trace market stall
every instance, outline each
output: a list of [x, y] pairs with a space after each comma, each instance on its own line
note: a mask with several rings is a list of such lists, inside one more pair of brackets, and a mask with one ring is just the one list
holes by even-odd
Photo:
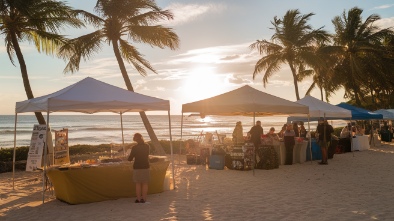
[[[379, 113], [377, 113], [371, 112], [365, 109], [353, 106], [349, 104], [343, 102], [335, 106], [337, 106], [346, 109], [350, 111], [351, 111], [352, 116], [351, 120], [368, 120], [383, 119], [383, 115]], [[369, 149], [370, 147], [370, 142], [369, 136], [367, 136], [363, 134], [357, 134], [351, 138], [351, 151], [356, 150], [360, 151]], [[370, 138], [373, 139], [377, 138], [375, 137], [377, 136], [373, 136], [374, 131], [371, 129], [373, 131], [369, 131], [372, 135]], [[375, 143], [375, 141], [371, 139], [371, 142]]]
[[[247, 85], [223, 94], [206, 99], [182, 105], [181, 138], [182, 140], [183, 120], [183, 113], [197, 113], [201, 116], [215, 115], [224, 116], [253, 116], [253, 122], [255, 122], [255, 116], [262, 116], [285, 115], [301, 114], [307, 117], [309, 110], [307, 106], [293, 102], [271, 95], [255, 89]], [[247, 148], [245, 144], [243, 153], [232, 153], [232, 155], [245, 155]], [[239, 152], [239, 148], [232, 148], [235, 149]], [[248, 162], [244, 160], [244, 164]]]
[[[170, 106], [169, 101], [132, 92], [88, 77], [80, 81], [63, 89], [48, 95], [43, 96], [16, 103], [15, 120], [14, 149], [14, 164], [15, 166], [15, 157], [17, 126], [17, 114], [29, 112], [47, 112], [47, 125], [49, 125], [49, 118], [50, 113], [55, 112], [77, 112], [90, 114], [100, 112], [110, 112], [120, 114], [120, 118], [123, 144], [124, 144], [123, 131], [122, 114], [128, 112], [157, 111], [164, 111], [168, 112], [170, 137], [171, 157], [171, 161], [173, 161], [172, 152], [172, 140], [171, 129]], [[61, 183], [55, 180], [51, 180], [55, 185], [55, 189], [63, 188], [58, 185], [71, 185], [71, 182]], [[45, 161], [43, 171], [43, 180], [45, 180], [47, 165]], [[174, 169], [174, 165], [172, 162], [172, 175], [173, 181], [175, 184]], [[45, 185], [43, 181], [43, 203], [44, 199]], [[48, 159], [46, 156], [47, 151], [44, 151], [44, 161]], [[100, 171], [98, 168], [90, 171]], [[49, 126], [48, 126], [46, 131], [49, 132]], [[66, 176], [71, 176], [72, 172]], [[73, 179], [69, 177], [71, 181]], [[48, 139], [46, 143], [48, 144]]]
[[[309, 107], [309, 113], [310, 118], [308, 119], [302, 116], [293, 116], [288, 118], [288, 121], [316, 121], [320, 118], [331, 119], [351, 119], [351, 112], [348, 110], [322, 101], [311, 96], [308, 95], [303, 98], [295, 102], [297, 103], [305, 105]], [[314, 153], [317, 154], [321, 154], [320, 150], [312, 149], [318, 145], [313, 143], [311, 138], [308, 146], [307, 155], [309, 160], [314, 160], [321, 159], [321, 157], [313, 157]]]

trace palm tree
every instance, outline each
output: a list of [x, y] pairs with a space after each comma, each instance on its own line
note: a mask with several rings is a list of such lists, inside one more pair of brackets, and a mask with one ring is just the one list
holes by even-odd
[[[66, 45], [61, 48], [60, 52], [65, 59], [70, 59], [64, 72], [74, 72], [78, 70], [81, 58], [88, 59], [94, 52], [99, 52], [105, 43], [111, 44], [126, 86], [129, 91], [134, 91], [124, 63], [124, 61], [131, 63], [138, 72], [143, 76], [147, 75], [146, 69], [156, 73], [155, 69], [151, 65], [138, 51], [136, 47], [127, 40], [129, 40], [140, 43], [144, 43], [161, 48], [168, 47], [173, 50], [177, 48], [179, 43], [178, 36], [169, 28], [164, 27], [160, 25], [154, 25], [155, 22], [165, 19], [172, 19], [174, 15], [169, 11], [160, 9], [153, 0], [98, 0], [94, 10], [99, 15], [83, 12], [84, 18], [95, 26], [98, 30], [71, 40]], [[152, 142], [158, 154], [165, 154], [144, 111], [139, 113]]]
[[351, 9], [347, 12], [343, 12], [342, 16], [336, 16], [332, 21], [335, 27], [334, 44], [333, 48], [336, 48], [336, 52], [338, 63], [335, 68], [335, 74], [341, 76], [345, 90], [345, 97], [354, 98], [357, 105], [361, 107], [361, 100], [367, 90], [363, 89], [370, 87], [367, 83], [373, 73], [373, 79], [380, 81], [392, 81], [391, 78], [387, 78], [387, 74], [385, 57], [387, 57], [386, 53], [386, 49], [381, 43], [384, 38], [394, 35], [390, 29], [380, 29], [373, 23], [381, 18], [374, 14], [367, 17], [363, 23], [361, 15], [363, 11], [356, 7]]
[[[75, 27], [79, 27], [83, 24], [77, 19], [73, 15], [72, 9], [61, 2], [46, 0], [0, 0], [0, 34], [4, 35], [4, 39], [7, 53], [12, 64], [15, 65], [14, 60], [14, 54], [17, 57], [19, 64], [26, 94], [28, 99], [34, 98], [28, 75], [27, 68], [19, 42], [27, 41], [33, 43], [39, 52], [43, 52], [47, 54], [53, 54], [56, 50], [65, 41], [64, 37], [58, 34], [59, 30], [68, 25]], [[41, 112], [36, 112], [35, 114], [39, 124], [45, 124], [45, 120]]]
[[311, 85], [307, 90], [306, 95], [309, 95], [316, 86], [320, 91], [320, 96], [322, 101], [325, 99], [328, 103], [330, 97], [336, 90], [340, 88], [340, 84], [337, 76], [333, 74], [333, 68], [337, 62], [336, 58], [331, 51], [331, 46], [323, 42], [318, 42], [315, 48], [315, 54], [318, 58], [320, 62], [312, 65], [310, 65], [313, 70], [309, 70], [299, 73], [300, 79], [307, 76], [313, 75], [313, 81]]
[[311, 13], [302, 16], [298, 10], [288, 10], [282, 19], [279, 19], [275, 16], [273, 21], [271, 21], [274, 27], [275, 33], [271, 38], [271, 42], [264, 40], [258, 40], [254, 43], [250, 45], [251, 50], [257, 49], [260, 54], [266, 53], [256, 64], [253, 75], [253, 80], [260, 71], [265, 71], [263, 78], [264, 87], [268, 83], [268, 79], [276, 72], [280, 70], [282, 64], [287, 63], [291, 69], [297, 101], [300, 99], [298, 87], [299, 75], [298, 70], [305, 70], [306, 65], [318, 63], [317, 59], [313, 52], [313, 46], [317, 40], [325, 40], [328, 38], [328, 34], [321, 28], [313, 30], [311, 26], [307, 24], [308, 20], [315, 14]]

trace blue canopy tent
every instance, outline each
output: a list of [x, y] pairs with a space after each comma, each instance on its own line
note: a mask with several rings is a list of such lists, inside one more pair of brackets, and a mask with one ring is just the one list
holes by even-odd
[[[378, 113], [371, 112], [365, 109], [353, 106], [349, 104], [343, 102], [335, 106], [343, 107], [342, 108], [350, 110], [352, 114], [352, 120], [368, 120], [379, 119], [383, 119], [383, 115]], [[371, 144], [373, 142], [374, 144], [374, 136], [371, 136], [369, 143]], [[352, 151], [353, 149], [353, 141], [352, 143]], [[371, 134], [373, 129], [374, 128], [371, 128]]]
[[349, 104], [343, 102], [339, 104], [335, 106], [337, 106], [351, 111], [352, 116], [352, 120], [366, 120], [379, 119], [383, 119], [383, 115], [378, 113], [371, 112], [365, 109], [353, 106]]
[[374, 113], [381, 114], [383, 115], [383, 119], [388, 120], [393, 120], [394, 118], [394, 109], [379, 109], [381, 110], [374, 111]]

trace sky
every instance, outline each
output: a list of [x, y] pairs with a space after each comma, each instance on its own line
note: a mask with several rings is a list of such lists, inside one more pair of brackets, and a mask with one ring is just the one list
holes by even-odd
[[[149, 45], [135, 44], [138, 49], [157, 71], [157, 74], [149, 72], [147, 77], [141, 76], [130, 64], [126, 64], [135, 92], [164, 99], [170, 100], [171, 114], [181, 114], [181, 108], [183, 104], [207, 98], [236, 89], [246, 84], [265, 92], [292, 101], [296, 101], [292, 76], [290, 70], [286, 64], [273, 76], [269, 80], [265, 88], [262, 81], [263, 72], [253, 78], [254, 65], [262, 57], [255, 51], [250, 50], [249, 46], [257, 40], [270, 39], [273, 34], [271, 22], [275, 16], [281, 18], [288, 10], [297, 9], [303, 14], [314, 13], [309, 22], [314, 29], [322, 27], [330, 33], [334, 32], [331, 19], [354, 7], [358, 7], [364, 10], [362, 15], [364, 19], [372, 14], [378, 14], [382, 19], [376, 23], [383, 28], [394, 27], [394, 2], [390, 0], [275, 0], [176, 0], [156, 0], [160, 8], [171, 10], [174, 15], [174, 19], [170, 21], [162, 21], [161, 24], [171, 28], [180, 37], [180, 47], [176, 50], [153, 48]], [[58, 58], [39, 53], [32, 44], [22, 41], [21, 46], [26, 63], [32, 89], [35, 97], [52, 93], [77, 82], [87, 77], [91, 77], [122, 88], [126, 88], [111, 46], [105, 45], [99, 53], [92, 56], [90, 60], [81, 62], [79, 71], [71, 74], [62, 72], [67, 62]], [[15, 102], [22, 101], [27, 99], [24, 89], [18, 62], [15, 57], [15, 67], [11, 64], [4, 46], [4, 36], [0, 36], [0, 103], [0, 115], [14, 114], [15, 108]], [[96, 1], [68, 0], [67, 4], [76, 9], [81, 9], [92, 12]], [[89, 26], [82, 29], [66, 29], [61, 33], [71, 38], [92, 32], [94, 28]], [[299, 83], [300, 97], [304, 96], [312, 82], [310, 78]], [[330, 99], [330, 103], [335, 104], [346, 101], [343, 97], [345, 91], [341, 89]], [[310, 95], [319, 98], [319, 91], [315, 88]]]

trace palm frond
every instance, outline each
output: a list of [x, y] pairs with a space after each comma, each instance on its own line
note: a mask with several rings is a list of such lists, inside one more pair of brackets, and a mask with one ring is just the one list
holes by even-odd
[[120, 41], [119, 39], [119, 44], [122, 55], [122, 57], [126, 59], [129, 63], [131, 63], [142, 76], [146, 76], [147, 74], [146, 70], [144, 69], [146, 68], [155, 73], [157, 73], [155, 69], [151, 66], [149, 62], [143, 58], [143, 57], [134, 46], [130, 45], [127, 41], [121, 39]]
[[32, 30], [29, 32], [24, 32], [23, 35], [25, 35], [27, 40], [30, 41], [34, 42], [35, 45], [38, 52], [43, 52], [48, 55], [52, 55], [57, 53], [57, 51], [62, 45], [66, 43], [66, 39], [61, 35], [55, 34], [48, 32], [36, 30]]
[[160, 48], [168, 47], [173, 50], [179, 47], [179, 39], [177, 35], [173, 32], [171, 28], [166, 28], [162, 26], [129, 26], [127, 27], [129, 36], [136, 42], [141, 42], [146, 43], [152, 46], [156, 46]]
[[15, 66], [14, 60], [13, 59], [15, 52], [14, 47], [12, 43], [11, 37], [10, 35], [6, 35], [5, 40], [6, 46], [6, 50], [9, 58], [12, 64]]
[[77, 38], [69, 40], [59, 49], [59, 56], [65, 60], [69, 60], [68, 64], [64, 70], [65, 73], [70, 72], [74, 72], [79, 70], [79, 66], [81, 58], [82, 58], [86, 61], [95, 53], [99, 52], [101, 49], [103, 41], [103, 34], [101, 30], [94, 31], [95, 32], [81, 36]]
[[151, 23], [158, 22], [164, 20], [172, 20], [173, 18], [173, 13], [168, 10], [159, 11], [161, 10], [153, 10], [155, 11], [150, 11], [134, 16], [128, 18], [127, 20], [128, 24], [133, 25], [147, 26], [153, 24]]
[[85, 22], [89, 22], [88, 23], [93, 25], [96, 28], [101, 28], [101, 27], [105, 21], [105, 20], [98, 16], [94, 14], [87, 12], [83, 10], [74, 10], [71, 12], [73, 16], [77, 17], [81, 16]]
[[311, 95], [310, 94], [315, 87], [316, 86], [316, 82], [314, 81], [313, 81], [309, 88], [307, 90], [305, 94], [305, 96], [307, 95]]

